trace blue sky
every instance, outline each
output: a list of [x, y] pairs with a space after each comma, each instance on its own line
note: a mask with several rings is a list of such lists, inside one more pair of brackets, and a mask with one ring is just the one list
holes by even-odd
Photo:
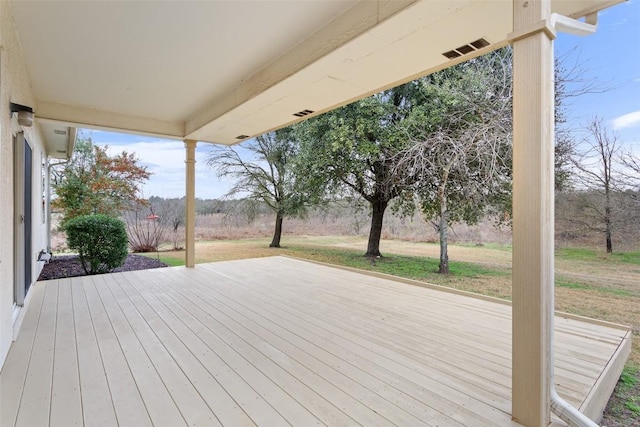
[[621, 142], [630, 147], [635, 146], [637, 153], [640, 143], [640, 0], [631, 0], [599, 13], [598, 29], [595, 34], [584, 37], [579, 37], [560, 33], [555, 43], [556, 56], [574, 50], [571, 55], [578, 58], [582, 68], [586, 71], [585, 80], [595, 79], [611, 89], [602, 93], [586, 94], [570, 101], [569, 112], [575, 130], [583, 125], [588, 119], [596, 114], [603, 119], [610, 129], [617, 133]]
[[[640, 154], [640, 0], [631, 0], [599, 13], [598, 31], [590, 36], [580, 37], [560, 33], [555, 43], [556, 56], [571, 52], [570, 59], [578, 61], [579, 65], [585, 72], [585, 79], [601, 82], [612, 89], [599, 93], [586, 94], [571, 100], [568, 109], [569, 119], [573, 129], [578, 130], [594, 115], [601, 117], [624, 145]], [[157, 138], [100, 131], [89, 131], [95, 143], [99, 145], [109, 145], [111, 151], [118, 152], [123, 150], [136, 153], [141, 161], [153, 174], [144, 188], [144, 196], [181, 197], [185, 194], [184, 144], [180, 141], [162, 140]], [[199, 143], [196, 152], [196, 196], [200, 198], [220, 198], [232, 184], [216, 177], [213, 171], [206, 166], [206, 154], [210, 148], [209, 144]]]
[[[143, 194], [145, 198], [156, 196], [168, 198], [181, 197], [185, 195], [185, 151], [184, 142], [177, 140], [166, 140], [147, 136], [131, 135], [103, 131], [87, 130], [96, 145], [108, 145], [110, 154], [116, 154], [124, 150], [130, 153], [136, 153], [141, 165], [145, 165], [152, 174], [149, 180], [143, 188]], [[210, 144], [198, 143], [196, 150], [196, 197], [205, 199], [218, 198], [226, 193], [231, 183], [217, 178], [215, 174], [206, 164], [206, 155], [210, 148]]]

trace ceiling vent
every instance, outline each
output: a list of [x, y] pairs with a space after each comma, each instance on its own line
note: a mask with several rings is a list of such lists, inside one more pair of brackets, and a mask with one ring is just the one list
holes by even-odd
[[486, 47], [490, 45], [490, 44], [485, 38], [481, 38], [477, 40], [465, 45], [459, 47], [453, 50], [443, 53], [443, 55], [449, 59], [454, 59]]
[[241, 140], [249, 138], [249, 135], [240, 135], [236, 137], [236, 139]]
[[308, 115], [314, 113], [314, 111], [306, 109], [299, 112], [292, 114], [295, 116], [299, 117], [303, 117]]
[[54, 134], [59, 135], [65, 136], [67, 135], [67, 131], [66, 130], [62, 130], [54, 129]]

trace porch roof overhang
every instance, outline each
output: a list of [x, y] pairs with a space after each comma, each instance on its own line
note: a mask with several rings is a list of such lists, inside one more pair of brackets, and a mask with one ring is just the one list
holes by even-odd
[[[267, 1], [221, 1], [203, 2], [125, 1], [117, 2], [11, 1], [11, 9], [36, 99], [35, 114], [48, 145], [62, 151], [61, 129], [80, 127], [115, 130], [178, 139], [189, 139], [230, 145], [318, 114], [507, 44], [513, 29], [513, 4], [511, 0]], [[583, 17], [623, 0], [554, 0], [553, 12], [576, 18]], [[443, 54], [483, 38], [490, 44], [451, 60]]]

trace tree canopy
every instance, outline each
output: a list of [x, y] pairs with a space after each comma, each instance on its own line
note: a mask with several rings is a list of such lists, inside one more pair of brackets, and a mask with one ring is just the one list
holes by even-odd
[[[511, 77], [510, 49], [498, 51], [383, 92], [333, 111], [296, 126], [296, 133], [301, 141], [301, 169], [314, 188], [323, 187], [326, 192], [338, 197], [351, 194], [359, 195], [371, 205], [372, 219], [366, 256], [380, 256], [379, 244], [385, 210], [394, 199], [410, 211], [417, 202], [429, 218], [446, 215], [448, 220], [476, 220], [483, 212], [488, 203], [497, 202], [498, 187], [504, 204], [509, 204], [504, 192], [510, 191]], [[444, 208], [443, 190], [454, 204]]]
[[52, 186], [55, 192], [55, 198], [52, 203], [54, 208], [63, 210], [63, 225], [70, 219], [81, 215], [94, 214], [103, 214], [113, 216], [119, 215], [121, 211], [132, 205], [145, 202], [140, 193], [140, 185], [146, 181], [150, 175], [146, 167], [139, 165], [135, 154], [124, 151], [116, 156], [108, 156], [107, 147], [101, 147], [94, 145], [90, 137], [78, 139], [73, 157], [67, 164], [63, 165], [55, 173]]
[[380, 243], [384, 214], [390, 202], [402, 194], [404, 181], [393, 176], [395, 157], [409, 142], [402, 130], [401, 124], [417, 100], [416, 82], [411, 82], [356, 102], [296, 125], [295, 132], [301, 143], [298, 170], [303, 174], [307, 187], [334, 198], [356, 195], [367, 201], [371, 208], [372, 217], [366, 256], [380, 256]]

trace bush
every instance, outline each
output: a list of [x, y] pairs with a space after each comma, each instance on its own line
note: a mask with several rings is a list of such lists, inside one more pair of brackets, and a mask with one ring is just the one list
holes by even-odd
[[127, 211], [122, 215], [126, 225], [129, 242], [129, 246], [132, 252], [136, 253], [155, 252], [164, 240], [166, 226], [164, 218], [154, 215], [153, 211], [149, 210], [149, 215], [146, 214], [143, 209]]
[[128, 241], [124, 223], [118, 219], [104, 215], [99, 214], [78, 216], [66, 222], [65, 228], [69, 248], [79, 251], [79, 258], [86, 274], [99, 274], [109, 272], [123, 264], [128, 254], [127, 247]]

